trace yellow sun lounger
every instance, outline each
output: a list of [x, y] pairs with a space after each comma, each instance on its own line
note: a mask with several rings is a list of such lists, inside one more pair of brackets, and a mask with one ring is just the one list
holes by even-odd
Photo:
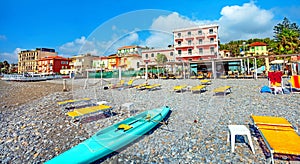
[[153, 84], [151, 85], [147, 85], [143, 86], [146, 88], [144, 89], [152, 90], [159, 89], [161, 86], [161, 84]]
[[292, 124], [288, 122], [285, 118], [281, 117], [259, 116], [253, 116], [252, 114], [251, 118], [255, 126], [258, 130], [271, 154], [271, 160], [273, 164], [274, 162], [274, 154], [285, 155], [289, 155], [300, 156], [300, 137], [297, 133], [295, 129], [293, 128]]
[[231, 93], [231, 87], [229, 86], [221, 86], [223, 87], [219, 87], [213, 90], [215, 96], [217, 93], [224, 93], [224, 97], [226, 94], [227, 93]]
[[69, 100], [58, 102], [57, 101], [58, 105], [65, 105], [78, 102], [85, 101], [89, 101], [92, 99], [88, 98], [83, 98], [81, 99], [75, 99]]
[[173, 89], [173, 91], [178, 92], [182, 92], [185, 88], [186, 90], [187, 85], [177, 85], [179, 86], [174, 86]]
[[192, 93], [195, 92], [200, 92], [201, 94], [201, 91], [206, 91], [206, 86], [204, 85], [197, 85], [199, 86], [194, 86], [190, 89]]
[[204, 80], [200, 80], [200, 81], [202, 85], [206, 85], [211, 84], [211, 80], [205, 79]]
[[73, 118], [73, 119], [83, 116], [96, 113], [101, 111], [105, 111], [111, 109], [112, 109], [112, 107], [107, 105], [102, 104], [100, 105], [94, 106], [77, 109], [74, 109], [74, 110], [67, 113], [67, 115]]

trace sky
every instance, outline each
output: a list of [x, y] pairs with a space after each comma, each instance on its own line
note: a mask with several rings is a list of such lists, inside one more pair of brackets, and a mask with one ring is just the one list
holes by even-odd
[[191, 27], [210, 24], [219, 24], [219, 38], [221, 43], [226, 43], [233, 40], [246, 40], [252, 38], [273, 38], [273, 27], [282, 21], [285, 16], [293, 23], [300, 25], [300, 0], [294, 0], [283, 1], [265, 0], [191, 0], [187, 1], [171, 0], [154, 0], [148, 1], [142, 0], [138, 1], [132, 0], [112, 0], [108, 1], [90, 0], [81, 1], [67, 0], [4, 0], [0, 2], [0, 61], [6, 60], [10, 63], [17, 63], [18, 59], [17, 53], [23, 50], [30, 50], [41, 47], [54, 48], [60, 56], [68, 57], [80, 54], [89, 53], [99, 56], [104, 56], [116, 53], [118, 48], [127, 45], [136, 45], [160, 48], [165, 48], [169, 45], [173, 44], [172, 35], [172, 30], [180, 28]]

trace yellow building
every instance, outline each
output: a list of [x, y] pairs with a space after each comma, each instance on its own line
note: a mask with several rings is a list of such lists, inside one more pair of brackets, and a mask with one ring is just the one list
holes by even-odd
[[36, 48], [36, 50], [25, 50], [18, 53], [18, 72], [19, 74], [24, 73], [38, 73], [38, 60], [45, 57], [50, 56], [57, 56], [57, 52], [55, 52], [55, 49], [43, 48]]
[[268, 55], [267, 46], [267, 44], [262, 42], [254, 42], [248, 45], [249, 49], [250, 50], [246, 53], [253, 55], [251, 56], [255, 56]]
[[132, 70], [138, 70], [140, 66], [141, 62], [142, 54], [142, 50], [143, 48], [139, 46], [133, 45], [135, 46], [124, 46], [118, 49], [117, 55], [120, 59], [119, 60], [118, 66], [121, 67], [125, 70], [131, 69]]

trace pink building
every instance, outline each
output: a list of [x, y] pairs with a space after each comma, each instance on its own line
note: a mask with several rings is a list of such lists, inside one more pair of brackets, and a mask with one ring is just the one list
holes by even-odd
[[151, 49], [143, 50], [142, 53], [142, 64], [145, 65], [145, 64], [152, 65], [157, 65], [156, 58], [157, 60], [157, 54], [164, 54], [167, 58], [168, 62], [176, 61], [175, 60], [174, 50], [173, 47], [169, 47], [171, 48], [161, 49]]
[[188, 28], [181, 29], [177, 29], [173, 31], [174, 41], [174, 49], [176, 57], [177, 60], [188, 61], [196, 61], [206, 59], [214, 58], [218, 58], [218, 25], [213, 24], [215, 25], [207, 25]]

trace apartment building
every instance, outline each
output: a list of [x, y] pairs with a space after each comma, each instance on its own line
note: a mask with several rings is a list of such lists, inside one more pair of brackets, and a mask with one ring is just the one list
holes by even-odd
[[72, 62], [70, 64], [71, 68], [75, 71], [76, 74], [86, 75], [86, 70], [92, 68], [93, 66], [93, 59], [96, 57], [89, 54], [82, 54], [80, 55], [74, 56], [71, 58]]
[[173, 62], [177, 59], [176, 58], [174, 54], [174, 47], [170, 46], [169, 48], [161, 49], [146, 49], [142, 51], [142, 64], [144, 65], [146, 64], [151, 65], [155, 65], [158, 63], [156, 62], [157, 56], [158, 54], [162, 54], [166, 56], [167, 58], [167, 62]]
[[142, 51], [144, 48], [139, 46], [133, 45], [135, 46], [125, 46], [118, 48], [117, 55], [119, 58], [120, 56], [120, 62], [118, 66], [123, 68], [125, 70], [129, 70], [127, 69], [134, 70], [139, 70], [141, 62], [140, 63], [142, 56]]
[[108, 70], [114, 70], [118, 69], [119, 65], [120, 65], [120, 61], [121, 57], [120, 57], [116, 54], [112, 54], [108, 56]]
[[55, 49], [43, 48], [37, 48], [34, 50], [25, 50], [18, 53], [18, 72], [19, 74], [24, 73], [38, 73], [38, 63], [39, 59], [43, 58], [47, 56], [49, 57], [52, 56], [57, 56], [57, 52], [55, 52]]
[[71, 61], [71, 59], [62, 57], [60, 56], [47, 56], [38, 60], [38, 73], [47, 74], [61, 73], [60, 72], [60, 70], [63, 69], [70, 69], [70, 65], [69, 64]]
[[91, 68], [96, 69], [100, 69], [107, 70], [108, 68], [109, 63], [108, 61], [108, 57], [106, 56], [102, 56], [100, 57], [95, 57], [93, 60], [93, 65], [92, 63], [93, 67]]
[[188, 61], [197, 61], [205, 59], [218, 58], [218, 25], [214, 24], [212, 25], [206, 25], [194, 27], [179, 29], [177, 29], [173, 31], [174, 41], [174, 49], [176, 57], [177, 60]]

